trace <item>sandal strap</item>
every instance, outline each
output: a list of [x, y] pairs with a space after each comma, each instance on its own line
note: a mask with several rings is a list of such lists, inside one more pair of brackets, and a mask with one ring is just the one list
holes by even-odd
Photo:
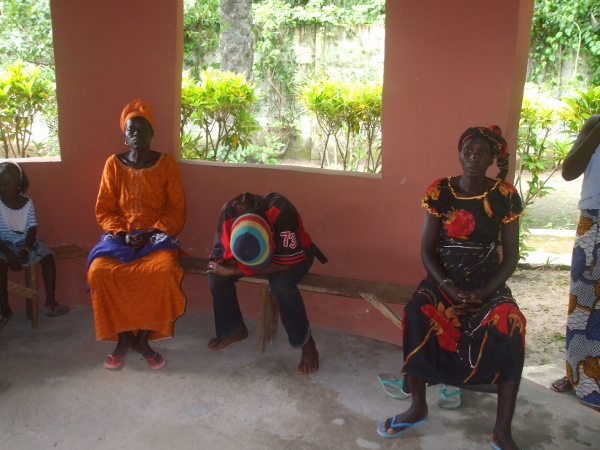
[[158, 352], [154, 352], [154, 354], [150, 357], [144, 359], [148, 360], [146, 361], [152, 364], [157, 364], [163, 359], [161, 355]]
[[400, 413], [392, 418], [392, 420], [390, 423], [390, 427], [392, 428], [396, 428], [403, 427], [408, 429], [421, 424], [427, 422], [427, 418], [423, 419], [423, 420], [412, 423], [405, 423], [407, 422], [399, 423], [395, 423], [395, 422]]
[[393, 385], [397, 386], [401, 389], [403, 388], [403, 384], [404, 380], [381, 380], [381, 383], [385, 385]]
[[462, 393], [463, 392], [459, 389], [455, 389], [457, 390], [449, 394], [447, 393], [447, 389], [443, 388], [438, 391], [446, 398], [449, 398], [456, 395], [460, 396]]

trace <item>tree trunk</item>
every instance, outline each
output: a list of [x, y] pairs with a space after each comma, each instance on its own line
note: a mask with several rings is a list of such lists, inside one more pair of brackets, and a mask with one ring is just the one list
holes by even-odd
[[253, 80], [253, 75], [252, 68], [253, 62], [255, 37], [252, 31], [252, 0], [221, 0], [220, 7], [220, 17], [221, 21], [224, 25], [220, 37], [219, 47], [220, 69], [224, 71], [230, 71], [239, 74], [245, 71], [247, 80]]

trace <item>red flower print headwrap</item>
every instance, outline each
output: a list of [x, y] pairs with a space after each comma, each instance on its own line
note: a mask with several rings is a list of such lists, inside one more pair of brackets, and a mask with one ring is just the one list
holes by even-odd
[[470, 127], [460, 137], [458, 145], [458, 150], [460, 151], [465, 142], [472, 138], [479, 138], [489, 143], [491, 148], [493, 157], [497, 159], [497, 165], [500, 171], [496, 177], [504, 180], [508, 172], [509, 155], [508, 150], [507, 143], [503, 137], [502, 139], [502, 130], [496, 125], [492, 125], [488, 127]]

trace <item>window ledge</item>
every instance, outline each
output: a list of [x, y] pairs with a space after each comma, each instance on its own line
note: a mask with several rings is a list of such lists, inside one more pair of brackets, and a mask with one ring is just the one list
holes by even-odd
[[348, 171], [325, 169], [310, 167], [289, 165], [251, 164], [246, 163], [242, 164], [206, 161], [199, 160], [179, 159], [179, 163], [188, 165], [192, 165], [220, 167], [268, 170], [280, 170], [300, 172], [339, 176], [344, 176], [362, 178], [381, 179], [382, 177], [381, 173], [371, 173]]
[[6, 161], [8, 160], [13, 161], [19, 163], [33, 163], [56, 162], [61, 162], [61, 157], [59, 156], [51, 156], [49, 157], [38, 157], [16, 158], [7, 158], [9, 159], [4, 158], [0, 160], [1, 161]]

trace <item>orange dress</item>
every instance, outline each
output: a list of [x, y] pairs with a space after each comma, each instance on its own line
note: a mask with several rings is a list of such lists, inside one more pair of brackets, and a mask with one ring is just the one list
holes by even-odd
[[[108, 257], [99, 257], [93, 260], [88, 271], [88, 282], [91, 291], [97, 340], [116, 341], [119, 332], [143, 330], [152, 330], [149, 340], [173, 337], [174, 321], [184, 313], [185, 297], [180, 285], [184, 273], [178, 263], [176, 249], [156, 251], [146, 256], [125, 264], [116, 259]], [[186, 218], [184, 189], [177, 162], [171, 155], [162, 154], [154, 166], [138, 170], [126, 167], [114, 154], [106, 161], [96, 205], [96, 219], [105, 232], [133, 231], [154, 228], [160, 229], [170, 236], [176, 236], [182, 228]]]

